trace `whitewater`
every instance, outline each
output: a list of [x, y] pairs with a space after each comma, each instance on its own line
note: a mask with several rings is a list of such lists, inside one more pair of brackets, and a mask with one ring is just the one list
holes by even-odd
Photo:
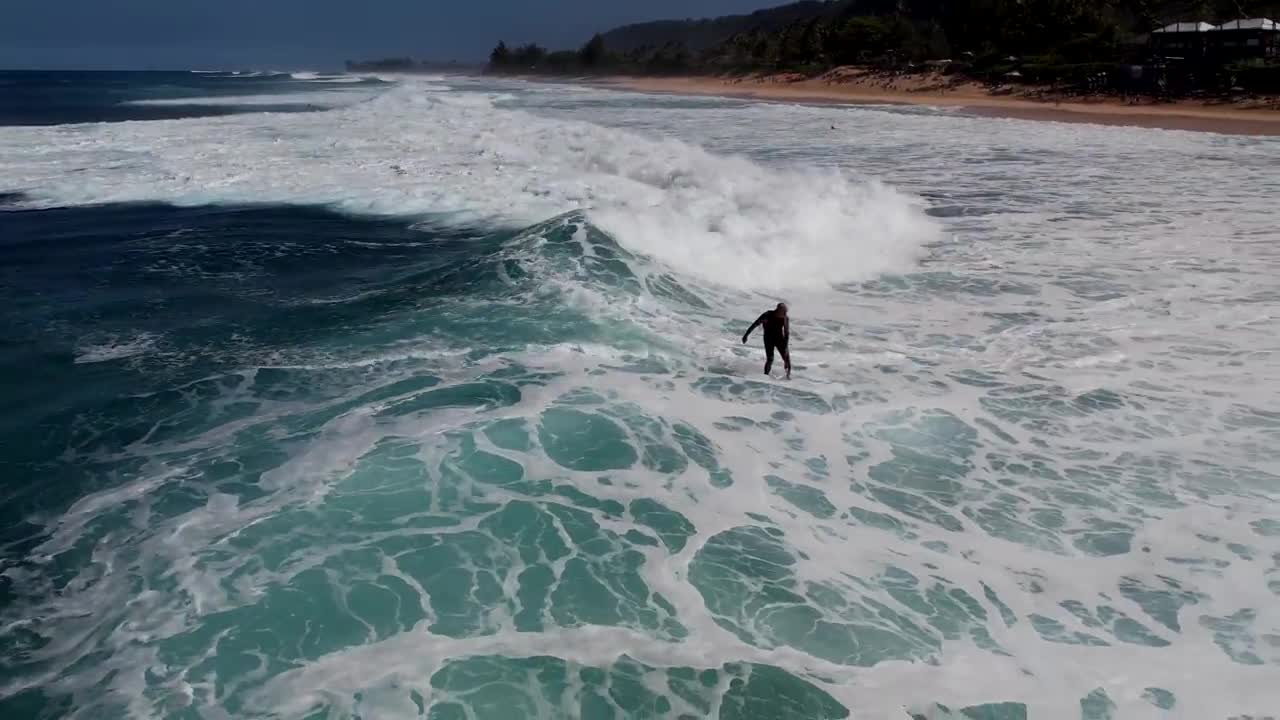
[[[192, 117], [0, 127], [0, 289], [5, 293], [3, 515], [13, 526], [0, 545], [0, 715], [37, 718], [1240, 718], [1280, 716], [1280, 228], [1280, 139], [976, 117], [934, 108], [846, 107], [632, 94], [611, 89], [460, 77], [362, 78], [298, 73], [254, 92], [228, 74], [222, 94], [128, 100], [141, 109], [192, 106]], [[781, 300], [791, 306], [795, 381], [764, 377], [762, 349], [739, 341], [749, 322]]]

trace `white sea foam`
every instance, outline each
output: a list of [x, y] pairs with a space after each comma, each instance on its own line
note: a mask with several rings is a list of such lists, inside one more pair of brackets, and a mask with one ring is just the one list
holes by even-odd
[[156, 336], [148, 333], [143, 333], [125, 337], [115, 336], [87, 339], [81, 343], [73, 362], [80, 364], [104, 362], [129, 358], [150, 352], [155, 346], [157, 340]]
[[366, 76], [358, 75], [326, 73], [312, 72], [295, 72], [290, 74], [290, 77], [295, 80], [319, 84], [337, 84], [360, 83], [366, 81]]
[[155, 98], [130, 101], [124, 104], [139, 106], [177, 107], [188, 106], [241, 106], [245, 107], [264, 106], [308, 106], [333, 108], [351, 105], [371, 98], [376, 93], [359, 90], [335, 90], [325, 91], [252, 95], [202, 96], [179, 98]]
[[[5, 180], [34, 198], [54, 205], [155, 199], [180, 204], [211, 202], [321, 203], [360, 213], [453, 216], [461, 222], [497, 219], [517, 224], [536, 222], [568, 210], [583, 209], [624, 245], [682, 271], [731, 286], [773, 289], [851, 281], [910, 267], [921, 255], [923, 245], [941, 237], [913, 199], [871, 181], [857, 181], [835, 169], [769, 168], [742, 158], [718, 156], [676, 140], [659, 140], [585, 123], [563, 122], [493, 107], [494, 96], [444, 92], [440, 85], [418, 81], [389, 91], [374, 100], [315, 119], [232, 118], [207, 121], [58, 128], [65, 151], [49, 156], [39, 132], [0, 132], [0, 160], [13, 170]], [[361, 95], [308, 93], [303, 95], [149, 101], [162, 104], [213, 104], [342, 103]], [[69, 165], [81, 168], [74, 176], [59, 170]]]
[[356, 76], [345, 75], [341, 76], [334, 76], [322, 77], [311, 82], [319, 84], [352, 84], [363, 83], [372, 80], [377, 80], [377, 77], [367, 76]]
[[[670, 276], [702, 304], [674, 302], [646, 282], [631, 296], [589, 279], [590, 266], [606, 254], [579, 231], [573, 264], [555, 264], [527, 237], [501, 258], [536, 271], [537, 289], [512, 291], [511, 304], [531, 303], [546, 292], [591, 318], [645, 331], [660, 372], [620, 372], [637, 354], [594, 342], [525, 347], [473, 364], [440, 336], [352, 357], [291, 358], [239, 373], [218, 406], [258, 408], [192, 440], [134, 444], [146, 470], [46, 521], [51, 534], [32, 562], [72, 550], [94, 558], [65, 590], [50, 593], [23, 616], [57, 621], [56, 669], [7, 682], [4, 692], [45, 684], [82, 695], [81, 717], [91, 717], [104, 696], [130, 699], [134, 716], [154, 715], [158, 681], [212, 716], [234, 713], [302, 715], [325, 703], [351, 716], [418, 717], [412, 694], [433, 699], [432, 673], [451, 660], [494, 653], [605, 665], [623, 654], [655, 666], [719, 667], [744, 660], [778, 665], [818, 683], [860, 717], [903, 717], [903, 708], [1020, 701], [1035, 719], [1081, 718], [1081, 697], [1102, 688], [1119, 718], [1264, 716], [1279, 707], [1280, 557], [1275, 407], [1280, 404], [1280, 338], [1273, 141], [868, 110], [710, 103], [558, 109], [555, 88], [519, 88], [522, 113], [430, 86], [405, 86], [364, 105], [320, 114], [0, 131], [2, 180], [46, 203], [122, 200], [320, 202], [354, 212], [529, 223], [579, 208], [627, 248], [649, 255], [627, 267], [647, 282]], [[322, 570], [327, 583], [317, 602], [388, 575], [407, 585], [430, 614], [429, 593], [387, 555], [377, 568], [344, 562], [344, 553], [381, 555], [381, 542], [478, 531], [474, 516], [444, 528], [424, 522], [436, 508], [407, 507], [376, 537], [323, 537], [289, 525], [255, 546], [244, 537], [297, 507], [352, 518], [376, 492], [341, 488], [355, 461], [387, 443], [411, 442], [431, 488], [449, 471], [450, 432], [496, 417], [533, 423], [558, 400], [586, 387], [601, 399], [575, 399], [578, 408], [634, 408], [646, 417], [698, 427], [735, 483], [721, 489], [699, 465], [664, 474], [637, 465], [607, 474], [561, 467], [540, 448], [481, 447], [522, 467], [524, 476], [621, 504], [650, 498], [678, 511], [697, 529], [680, 551], [641, 546], [644, 582], [668, 600], [689, 635], [675, 642], [623, 626], [582, 625], [522, 633], [498, 610], [485, 630], [463, 638], [431, 632], [434, 615], [380, 640], [362, 635], [265, 681], [251, 672], [229, 685], [212, 667], [221, 634], [184, 660], [156, 648], [163, 639], [197, 642], [193, 628]], [[717, 534], [750, 524], [775, 529], [791, 554], [794, 591], [832, 590], [808, 645], [770, 627], [786, 602], [749, 617], [713, 613], [690, 581], [690, 566]], [[189, 510], [163, 515], [160, 488], [200, 481], [203, 468], [240, 463], [225, 448], [300, 408], [253, 392], [260, 373], [278, 370], [351, 371], [361, 379], [330, 400], [343, 409], [312, 436], [289, 437], [288, 456], [258, 481], [266, 495], [239, 504], [220, 494]], [[380, 417], [416, 392], [400, 389], [360, 405], [359, 396], [429, 371], [447, 388], [462, 387], [507, 364], [547, 375], [489, 416], [472, 408]], [[884, 660], [869, 667], [819, 656], [849, 617], [881, 628], [896, 613], [937, 644], [930, 661]], [[747, 291], [773, 288], [792, 303], [797, 381], [754, 384], [760, 350], [739, 345], [737, 333], [767, 303]], [[912, 573], [934, 610], [969, 596], [984, 618], [954, 632], [947, 616], [887, 593], [878, 578], [891, 567]], [[813, 514], [780, 495], [769, 474], [826, 499], [833, 511]], [[478, 476], [457, 482], [488, 503], [523, 498]], [[127, 529], [99, 540], [92, 522], [111, 513], [129, 513]], [[837, 292], [822, 286], [880, 271], [912, 272]], [[1176, 693], [1175, 710], [1159, 711], [1143, 694], [1152, 686]], [[131, 582], [145, 570], [164, 580], [139, 597]], [[599, 511], [592, 520], [623, 534], [630, 520]], [[911, 194], [927, 196], [938, 221], [925, 221]], [[5, 570], [17, 588], [37, 573], [25, 566]], [[637, 449], [652, 441], [639, 424], [624, 436]], [[853, 518], [851, 507], [880, 513], [880, 527]], [[1101, 610], [1142, 625], [1145, 640]], [[1164, 610], [1140, 592], [1170, 591]], [[864, 596], [889, 609], [860, 616]], [[176, 394], [196, 401], [207, 391], [182, 386]], [[1004, 653], [983, 649], [979, 626]], [[902, 192], [860, 178], [880, 175]]]

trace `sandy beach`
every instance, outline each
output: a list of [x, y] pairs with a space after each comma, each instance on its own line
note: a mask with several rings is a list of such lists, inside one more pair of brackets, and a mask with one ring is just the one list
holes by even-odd
[[1229, 101], [1207, 101], [1197, 100], [1157, 101], [1143, 97], [1130, 98], [1069, 96], [1043, 87], [1013, 86], [993, 89], [978, 83], [936, 73], [889, 76], [859, 68], [838, 68], [813, 79], [790, 74], [737, 77], [614, 77], [598, 81], [606, 85], [647, 92], [751, 98], [776, 101], [869, 104], [877, 103], [961, 107], [976, 114], [1027, 119], [1145, 127], [1249, 135], [1280, 135], [1280, 99], [1270, 98]]

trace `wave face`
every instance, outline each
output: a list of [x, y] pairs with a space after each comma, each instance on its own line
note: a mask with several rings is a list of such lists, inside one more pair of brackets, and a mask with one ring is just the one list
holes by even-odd
[[[291, 114], [240, 99], [259, 77], [206, 74], [236, 85], [237, 114], [134, 122], [0, 127], [0, 312], [9, 331], [0, 347], [0, 459], [7, 470], [0, 517], [0, 717], [188, 717], [465, 718], [1226, 717], [1264, 714], [1280, 706], [1280, 521], [1277, 248], [1273, 214], [1275, 141], [972, 118], [934, 110], [768, 105], [445, 77], [337, 84], [321, 73], [266, 77], [344, 96], [321, 111]], [[739, 343], [746, 324], [780, 299], [793, 308], [795, 380], [765, 378], [760, 348]], [[144, 76], [130, 97], [159, 93]]]
[[[776, 170], [740, 158], [717, 156], [675, 139], [658, 140], [586, 123], [569, 123], [515, 111], [495, 111], [491, 95], [453, 92], [440, 85], [408, 85], [343, 111], [281, 122], [278, 131], [258, 127], [260, 115], [178, 131], [165, 124], [89, 126], [60, 130], [71, 156], [51, 157], [18, 133], [0, 152], [21, 187], [28, 177], [42, 180], [28, 192], [49, 205], [152, 201], [180, 204], [265, 202], [326, 205], [357, 213], [395, 215], [455, 215], [472, 222], [534, 223], [571, 208], [585, 209], [596, 223], [628, 247], [681, 271], [737, 287], [771, 289], [854, 281], [913, 266], [924, 244], [939, 237], [936, 227], [908, 197], [876, 183], [855, 181], [834, 170]], [[279, 96], [165, 100], [151, 104], [279, 103]], [[70, 163], [83, 170], [58, 180], [58, 168]], [[324, 92], [316, 102], [348, 98], [342, 92]]]

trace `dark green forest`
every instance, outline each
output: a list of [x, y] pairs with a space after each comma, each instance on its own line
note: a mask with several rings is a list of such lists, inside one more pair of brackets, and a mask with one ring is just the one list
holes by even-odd
[[[948, 60], [947, 69], [984, 79], [1014, 74], [1028, 82], [1082, 81], [1104, 75], [1121, 63], [1141, 63], [1149, 61], [1148, 32], [1165, 24], [1180, 21], [1222, 22], [1228, 19], [1280, 15], [1280, 0], [906, 0], [809, 0], [746, 14], [701, 20], [661, 21], [624, 26], [596, 35], [576, 50], [551, 51], [532, 43], [512, 48], [501, 42], [490, 55], [490, 73], [637, 74], [730, 74], [794, 72], [812, 76], [841, 65], [866, 65], [901, 71], [926, 62]], [[1223, 69], [1213, 83], [1237, 83], [1239, 74], [1265, 83], [1275, 82], [1276, 68], [1257, 69], [1258, 61]], [[1200, 84], [1209, 84], [1209, 72], [1197, 67]]]

